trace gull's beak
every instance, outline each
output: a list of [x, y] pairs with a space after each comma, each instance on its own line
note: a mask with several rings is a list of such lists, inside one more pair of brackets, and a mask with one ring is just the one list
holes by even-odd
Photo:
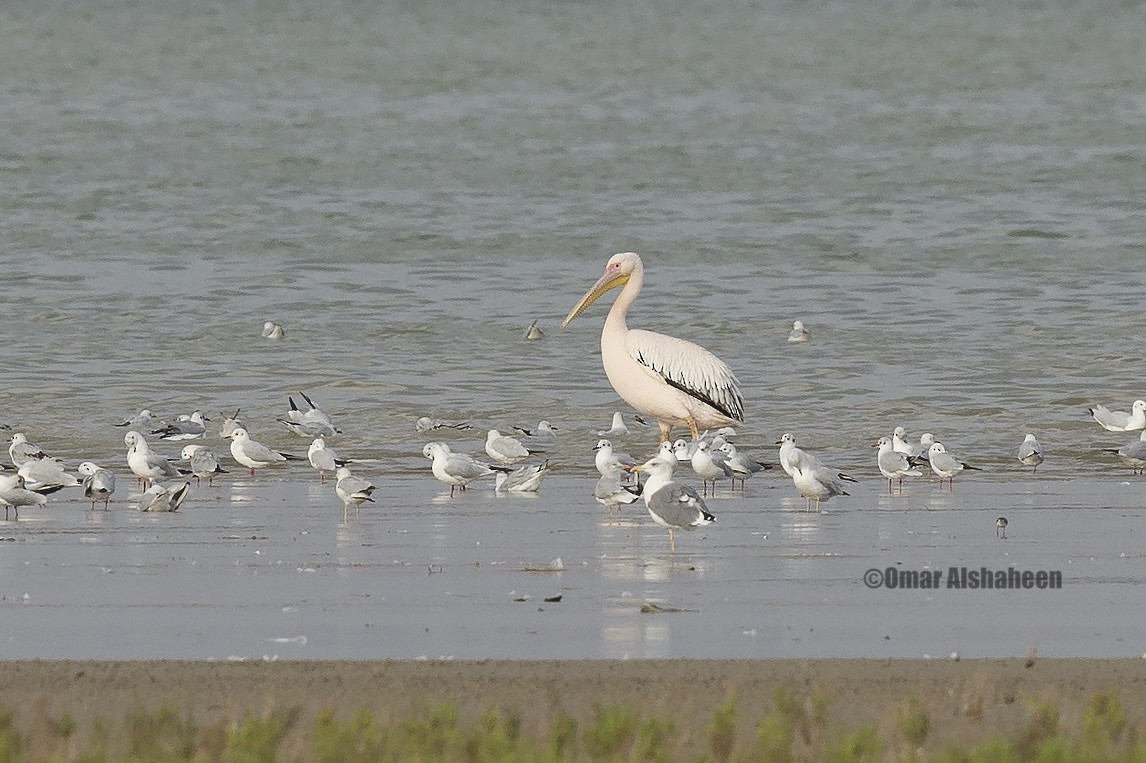
[[627, 283], [630, 277], [629, 273], [621, 273], [614, 275], [605, 273], [589, 290], [574, 307], [561, 324], [562, 328], [566, 327], [569, 323], [609, 290]]
[[630, 472], [642, 472], [646, 471], [643, 465], [638, 465], [630, 468]]
[[875, 448], [876, 448], [880, 447], [880, 443], [877, 441], [878, 442], [873, 442], [870, 447]]

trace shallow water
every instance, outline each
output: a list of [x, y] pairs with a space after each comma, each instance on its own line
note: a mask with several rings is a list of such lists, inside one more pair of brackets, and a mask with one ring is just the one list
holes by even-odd
[[[1134, 548], [1143, 487], [1107, 453], [1130, 437], [1101, 431], [1085, 413], [1092, 401], [1123, 409], [1142, 394], [1140, 169], [1146, 146], [1146, 63], [1138, 53], [1144, 10], [1133, 4], [973, 3], [611, 5], [528, 3], [234, 6], [103, 3], [87, 7], [43, 4], [0, 11], [0, 113], [7, 128], [0, 144], [0, 293], [7, 308], [0, 351], [4, 420], [71, 464], [90, 458], [125, 472], [120, 419], [147, 406], [167, 417], [199, 407], [215, 418], [238, 407], [258, 438], [299, 453], [305, 448], [274, 420], [299, 388], [312, 395], [346, 432], [333, 443], [343, 454], [377, 461], [360, 467], [385, 493], [359, 520], [342, 526], [334, 493], [300, 467], [247, 479], [236, 466], [218, 490], [197, 490], [177, 516], [138, 516], [120, 494], [107, 515], [65, 497], [0, 528], [5, 656], [649, 656], [1009, 654], [1140, 655], [1131, 587], [1144, 573]], [[822, 516], [805, 516], [785, 479], [757, 477], [744, 498], [717, 497], [718, 524], [666, 556], [664, 533], [636, 512], [610, 526], [591, 497], [594, 434], [621, 405], [605, 381], [596, 351], [604, 304], [561, 331], [556, 325], [616, 250], [642, 252], [647, 283], [629, 322], [699, 341], [730, 363], [743, 381], [748, 417], [739, 440], [764, 455], [782, 431], [864, 482]], [[496, 501], [484, 490], [442, 503], [411, 423], [422, 414], [469, 419], [478, 430], [553, 420], [563, 431], [540, 499]], [[918, 484], [907, 499], [882, 497], [869, 443], [898, 424], [934, 434], [985, 472], [960, 478], [952, 495]], [[869, 592], [859, 579], [868, 567], [963, 563], [1063, 570], [1066, 586], [1058, 592]], [[1013, 453], [1028, 430], [1049, 450], [1037, 480], [1020, 470]], [[643, 598], [701, 611], [640, 616]], [[560, 556], [568, 569], [559, 575], [513, 571]], [[814, 333], [803, 346], [783, 341], [796, 317]], [[283, 322], [288, 336], [274, 343], [259, 336], [264, 319]], [[1008, 542], [992, 535], [999, 512], [1011, 519]], [[448, 437], [456, 448], [481, 451], [475, 435]], [[533, 343], [520, 337], [535, 318], [547, 336]], [[624, 444], [637, 454], [655, 445], [647, 433]]]

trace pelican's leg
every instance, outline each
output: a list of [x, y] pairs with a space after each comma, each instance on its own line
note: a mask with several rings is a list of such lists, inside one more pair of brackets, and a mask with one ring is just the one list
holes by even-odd
[[690, 417], [687, 421], [691, 434], [693, 441], [698, 440], [700, 435], [695, 420]]
[[670, 540], [670, 548], [672, 553], [675, 553], [675, 545], [674, 532], [672, 528], [669, 528]]
[[672, 427], [671, 422], [659, 421], [660, 436], [660, 440], [662, 443], [667, 442], [671, 442], [670, 438]]

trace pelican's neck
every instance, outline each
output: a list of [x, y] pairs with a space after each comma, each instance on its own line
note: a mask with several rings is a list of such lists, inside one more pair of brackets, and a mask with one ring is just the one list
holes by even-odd
[[606, 318], [603, 331], [603, 335], [612, 331], [622, 335], [628, 330], [626, 320], [628, 310], [640, 292], [643, 282], [643, 265], [638, 262], [627, 282], [614, 302]]

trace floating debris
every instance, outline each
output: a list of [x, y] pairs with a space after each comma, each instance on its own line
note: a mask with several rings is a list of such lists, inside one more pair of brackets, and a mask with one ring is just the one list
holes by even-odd
[[543, 599], [544, 602], [549, 603], [557, 603], [562, 601], [564, 595], [558, 594], [559, 595], [550, 596]]
[[565, 568], [562, 560], [559, 556], [547, 564], [531, 565], [527, 565], [517, 570], [523, 572], [563, 572]]
[[525, 331], [524, 338], [528, 340], [535, 340], [543, 338], [544, 334], [541, 329], [537, 327], [537, 322], [535, 319]]
[[640, 604], [640, 613], [645, 614], [673, 613], [690, 612], [697, 612], [698, 610], [694, 609], [677, 607], [670, 605], [657, 603], [646, 600]]

